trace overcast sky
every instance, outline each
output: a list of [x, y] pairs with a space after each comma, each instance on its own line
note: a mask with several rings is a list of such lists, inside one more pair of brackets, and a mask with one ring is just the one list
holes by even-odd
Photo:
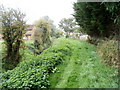
[[72, 15], [73, 13], [73, 2], [76, 2], [76, 0], [0, 0], [0, 4], [3, 4], [3, 6], [8, 7], [15, 8], [19, 8], [22, 12], [26, 13], [26, 19], [28, 24], [32, 24], [41, 17], [44, 16], [49, 16], [54, 22], [56, 26], [62, 18], [65, 18], [72, 17], [71, 13]]

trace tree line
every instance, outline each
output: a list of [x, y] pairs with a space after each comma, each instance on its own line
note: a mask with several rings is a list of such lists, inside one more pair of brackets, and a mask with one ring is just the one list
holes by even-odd
[[107, 37], [118, 35], [120, 26], [119, 27], [120, 21], [120, 3], [118, 2], [79, 2], [79, 0], [75, 3], [74, 4], [74, 14], [73, 16], [75, 17], [76, 21], [80, 27], [81, 27], [85, 30], [82, 31], [88, 34], [93, 37], [105, 37], [109, 38]]

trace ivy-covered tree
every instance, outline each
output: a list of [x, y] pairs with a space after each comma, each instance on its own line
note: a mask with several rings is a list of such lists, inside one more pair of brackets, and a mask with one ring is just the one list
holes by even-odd
[[43, 50], [49, 47], [51, 43], [50, 36], [51, 28], [50, 24], [47, 20], [43, 19], [39, 19], [41, 20], [36, 21], [34, 29], [34, 35], [33, 33], [34, 38], [35, 42], [34, 40], [34, 45], [37, 50], [38, 48], [38, 50], [37, 54], [41, 53]]
[[20, 62], [21, 56], [20, 49], [23, 44], [23, 35], [25, 31], [25, 22], [24, 20], [25, 14], [23, 14], [20, 10], [16, 10], [11, 8], [7, 8], [1, 7], [0, 10], [1, 17], [0, 18], [2, 26], [1, 25], [2, 29], [2, 32], [5, 45], [6, 46], [5, 55], [2, 56], [4, 56], [2, 60], [4, 61], [2, 61], [3, 63], [3, 69], [7, 70], [12, 69]]
[[52, 19], [51, 20], [49, 16], [44, 16], [40, 19], [47, 20], [45, 21], [49, 22], [50, 26], [51, 26], [51, 30], [50, 35], [52, 37], [56, 37], [56, 33], [57, 29], [55, 25], [54, 26], [54, 21]]

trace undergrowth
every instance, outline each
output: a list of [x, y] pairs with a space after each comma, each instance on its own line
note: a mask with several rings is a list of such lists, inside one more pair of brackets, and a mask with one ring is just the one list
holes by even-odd
[[[70, 43], [68, 44], [69, 43], [65, 43], [62, 45], [54, 45], [54, 46], [50, 48], [45, 50], [41, 55], [35, 56], [30, 54], [26, 54], [27, 58], [23, 58], [28, 60], [23, 60], [16, 68], [12, 70], [8, 70], [7, 72], [3, 73], [0, 75], [1, 76], [0, 78], [0, 82], [2, 82], [0, 86], [0, 88], [45, 88], [49, 87], [50, 84], [48, 78], [50, 74], [51, 73], [55, 72], [55, 67], [63, 61], [64, 61], [66, 56], [71, 56], [71, 47], [72, 47]], [[30, 51], [26, 51], [26, 53], [28, 52]]]
[[119, 53], [118, 50], [118, 41], [117, 41], [113, 39], [111, 40], [108, 39], [106, 40], [101, 41], [97, 47], [97, 50], [99, 54], [102, 58], [102, 61], [108, 65], [112, 66], [117, 67], [119, 66], [118, 53]]

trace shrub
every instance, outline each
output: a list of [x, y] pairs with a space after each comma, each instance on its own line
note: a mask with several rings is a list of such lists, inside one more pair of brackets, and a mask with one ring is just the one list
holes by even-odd
[[95, 45], [98, 45], [98, 42], [99, 44], [102, 39], [94, 37], [92, 37], [88, 39], [88, 42]]
[[109, 65], [117, 67], [119, 63], [118, 60], [118, 44], [116, 40], [102, 40], [104, 41], [100, 41], [102, 42], [98, 44], [100, 45], [96, 46], [98, 47], [98, 52], [100, 55], [101, 57], [102, 55], [103, 62], [104, 62]]
[[70, 37], [67, 33], [65, 37], [68, 38]]
[[62, 45], [57, 45], [47, 49], [42, 52], [41, 55], [39, 55], [35, 57], [36, 56], [31, 56], [30, 60], [23, 60], [15, 69], [11, 70], [8, 71], [2, 74], [0, 74], [1, 78], [0, 76], [0, 81], [2, 82], [0, 86], [0, 88], [24, 88], [28, 89], [33, 88], [48, 88], [50, 84], [48, 78], [50, 74], [51, 73], [52, 73], [55, 67], [59, 64], [65, 59], [66, 55], [70, 55], [71, 57], [71, 46], [68, 46], [71, 44], [67, 45], [69, 44], [66, 44]]
[[33, 30], [33, 31], [34, 41], [35, 39], [34, 44], [35, 48], [38, 49], [39, 53], [38, 52], [35, 54], [40, 54], [43, 50], [44, 49], [48, 48], [51, 44], [50, 36], [51, 28], [50, 22], [44, 19], [39, 19], [41, 20], [36, 21], [34, 29]]
[[53, 35], [57, 38], [60, 38], [63, 34], [63, 32], [59, 30], [57, 30], [56, 32], [55, 30], [55, 35]]
[[119, 13], [120, 3], [109, 3], [103, 2], [105, 3], [97, 2], [87, 2], [85, 3], [79, 2], [79, 0], [77, 0], [77, 2], [72, 5], [74, 5], [73, 10], [74, 8], [74, 14], [73, 16], [75, 17], [76, 21], [80, 27], [82, 27], [84, 29], [83, 32], [86, 33], [91, 36], [106, 37], [108, 37], [114, 34], [117, 34], [118, 31], [119, 30], [114, 28], [119, 28], [119, 26], [118, 26], [120, 22], [119, 21]]

